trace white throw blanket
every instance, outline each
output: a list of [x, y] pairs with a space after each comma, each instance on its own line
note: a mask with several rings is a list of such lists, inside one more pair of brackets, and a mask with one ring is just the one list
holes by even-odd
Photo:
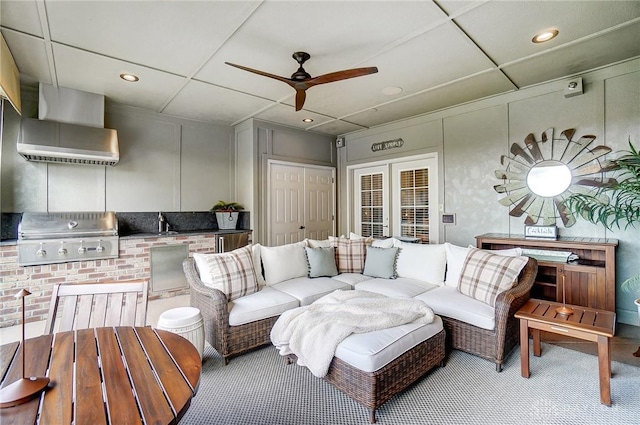
[[412, 322], [429, 323], [434, 320], [434, 313], [423, 301], [412, 299], [395, 299], [371, 292], [358, 290], [336, 290], [311, 304], [284, 312], [274, 324], [270, 335], [272, 343], [280, 350], [280, 355], [295, 354], [298, 358], [298, 364], [307, 367], [316, 377], [324, 377], [335, 354], [336, 348], [346, 337], [353, 333], [362, 333], [389, 328]]

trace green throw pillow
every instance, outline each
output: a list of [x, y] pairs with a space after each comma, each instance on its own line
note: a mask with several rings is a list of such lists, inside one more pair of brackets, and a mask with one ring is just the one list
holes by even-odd
[[366, 246], [366, 257], [364, 269], [362, 274], [368, 276], [389, 279], [394, 279], [397, 277], [396, 270], [396, 262], [398, 247], [384, 248], [370, 246]]
[[315, 248], [305, 247], [309, 267], [308, 270], [308, 277], [312, 278], [319, 277], [330, 277], [338, 275], [335, 258], [335, 251], [333, 247], [323, 247]]

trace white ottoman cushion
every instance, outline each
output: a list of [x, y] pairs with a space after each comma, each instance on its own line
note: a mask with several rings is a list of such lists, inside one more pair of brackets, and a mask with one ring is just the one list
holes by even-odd
[[358, 283], [364, 281], [373, 279], [372, 277], [368, 276], [358, 273], [343, 273], [332, 277], [332, 279], [345, 283], [353, 287]]
[[411, 298], [430, 290], [439, 287], [439, 285], [431, 284], [413, 279], [400, 277], [396, 279], [386, 279], [376, 278], [358, 283], [355, 285], [355, 289], [373, 292], [393, 298]]
[[301, 306], [309, 305], [321, 297], [339, 289], [347, 290], [352, 289], [350, 285], [341, 282], [328, 277], [311, 278], [304, 277], [287, 280], [272, 286], [272, 287], [289, 295], [299, 300]]
[[299, 302], [297, 299], [270, 287], [265, 287], [258, 292], [236, 299], [229, 303], [229, 326], [236, 326], [280, 315], [283, 312], [299, 306]]
[[414, 297], [423, 301], [432, 308], [435, 314], [444, 316], [459, 320], [484, 329], [491, 330], [495, 329], [495, 311], [494, 307], [458, 292], [457, 288], [445, 286], [434, 289]]
[[352, 334], [341, 342], [337, 347], [335, 356], [356, 368], [365, 372], [373, 372], [383, 367], [404, 353], [432, 337], [443, 329], [442, 318], [435, 316], [434, 321], [428, 324], [419, 324], [411, 323], [382, 330], [359, 334]]

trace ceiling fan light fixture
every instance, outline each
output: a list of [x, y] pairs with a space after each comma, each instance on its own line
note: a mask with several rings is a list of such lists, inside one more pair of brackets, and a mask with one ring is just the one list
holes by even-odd
[[301, 120], [304, 122], [307, 123], [312, 123], [314, 120], [311, 118], [305, 118]]
[[382, 93], [388, 96], [390, 96], [398, 94], [402, 92], [404, 90], [400, 87], [390, 86], [391, 87], [387, 87], [382, 90]]
[[557, 29], [549, 29], [551, 30], [546, 30], [537, 34], [532, 38], [532, 42], [535, 43], [541, 43], [549, 41], [557, 36], [559, 32]]
[[120, 76], [121, 79], [128, 82], [135, 82], [139, 81], [139, 77], [133, 74], [127, 73], [121, 73]]

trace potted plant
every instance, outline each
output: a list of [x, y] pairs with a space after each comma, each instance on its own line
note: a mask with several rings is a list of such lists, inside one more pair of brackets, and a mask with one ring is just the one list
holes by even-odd
[[215, 212], [218, 225], [219, 229], [236, 229], [238, 219], [239, 211], [245, 209], [242, 205], [236, 202], [226, 202], [220, 199], [211, 209], [212, 212]]
[[[640, 151], [634, 148], [629, 139], [630, 149], [617, 159], [612, 161], [616, 169], [621, 171], [617, 178], [617, 182], [611, 187], [602, 187], [591, 194], [574, 194], [566, 201], [566, 205], [571, 211], [595, 224], [602, 224], [608, 229], [634, 227], [640, 222]], [[634, 302], [638, 309], [639, 321], [640, 319], [640, 273], [624, 281], [621, 285], [621, 290], [637, 297]], [[640, 358], [640, 348], [633, 354]]]

